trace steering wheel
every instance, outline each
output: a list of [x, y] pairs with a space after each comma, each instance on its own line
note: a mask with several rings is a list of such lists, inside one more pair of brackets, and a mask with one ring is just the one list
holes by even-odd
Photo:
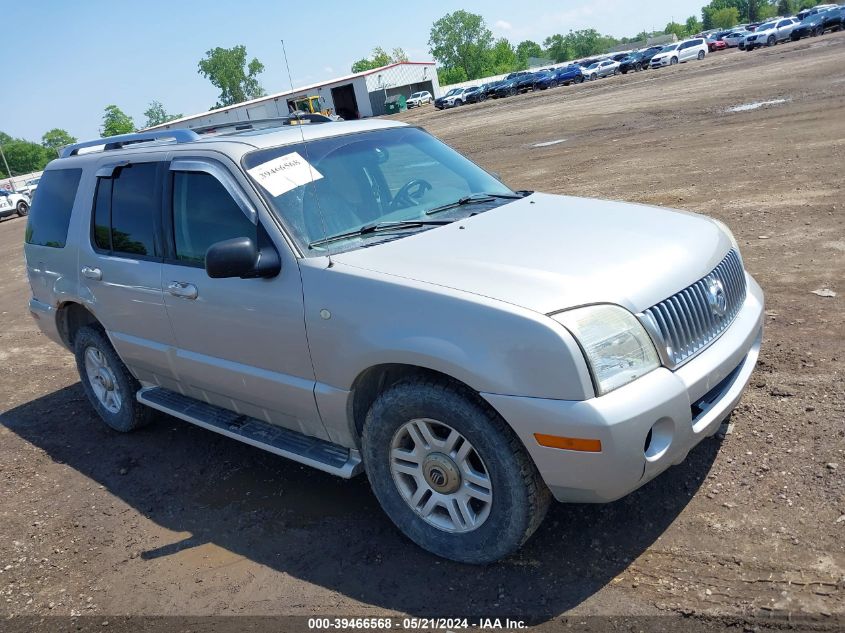
[[425, 192], [433, 189], [432, 185], [427, 181], [423, 179], [412, 179], [403, 185], [393, 198], [390, 204], [390, 210], [393, 211], [410, 206], [414, 206], [416, 202], [413, 198], [419, 198], [423, 196]]

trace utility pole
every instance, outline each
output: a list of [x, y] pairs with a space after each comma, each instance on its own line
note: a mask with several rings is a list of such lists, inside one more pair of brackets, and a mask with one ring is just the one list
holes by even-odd
[[12, 191], [16, 191], [15, 185], [12, 176], [11, 170], [10, 170], [6, 159], [5, 154], [2, 149], [2, 144], [0, 144], [0, 156], [2, 156], [3, 162], [5, 166], [5, 169], [8, 174], [10, 183], [12, 188]]

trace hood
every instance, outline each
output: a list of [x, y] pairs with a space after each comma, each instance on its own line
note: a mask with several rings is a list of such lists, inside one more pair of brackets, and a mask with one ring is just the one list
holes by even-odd
[[482, 295], [546, 314], [574, 306], [602, 302], [616, 303], [638, 313], [707, 275], [731, 248], [730, 239], [712, 220], [697, 214], [621, 202], [543, 194], [534, 194], [457, 222], [386, 243], [332, 256], [334, 263]]

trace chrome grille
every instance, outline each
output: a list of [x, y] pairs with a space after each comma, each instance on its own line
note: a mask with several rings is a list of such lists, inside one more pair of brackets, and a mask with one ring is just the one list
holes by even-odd
[[653, 339], [664, 362], [670, 368], [678, 367], [704, 349], [730, 325], [743, 304], [746, 294], [746, 282], [741, 260], [737, 252], [732, 249], [723, 260], [705, 277], [669, 298], [644, 311], [640, 317]]

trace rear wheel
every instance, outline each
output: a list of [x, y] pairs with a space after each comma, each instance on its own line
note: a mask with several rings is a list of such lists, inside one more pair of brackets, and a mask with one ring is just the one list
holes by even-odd
[[421, 547], [439, 556], [466, 563], [487, 564], [511, 554], [527, 540], [541, 523], [552, 497], [520, 441], [506, 423], [476, 395], [465, 388], [445, 382], [426, 380], [402, 382], [391, 387], [377, 398], [366, 418], [362, 446], [367, 477], [384, 511], [402, 532]]
[[74, 349], [77, 367], [84, 390], [91, 404], [106, 424], [113, 429], [120, 432], [128, 432], [141, 427], [150, 422], [154, 415], [154, 411], [138, 402], [135, 396], [141, 386], [121, 361], [103, 330], [97, 327], [85, 326], [77, 332], [74, 341]]
[[584, 77], [583, 75], [579, 75], [575, 80], [575, 83], [579, 84], [584, 82]]
[[24, 201], [19, 201], [16, 206], [16, 211], [19, 217], [23, 217], [27, 215], [29, 211], [29, 205]]

